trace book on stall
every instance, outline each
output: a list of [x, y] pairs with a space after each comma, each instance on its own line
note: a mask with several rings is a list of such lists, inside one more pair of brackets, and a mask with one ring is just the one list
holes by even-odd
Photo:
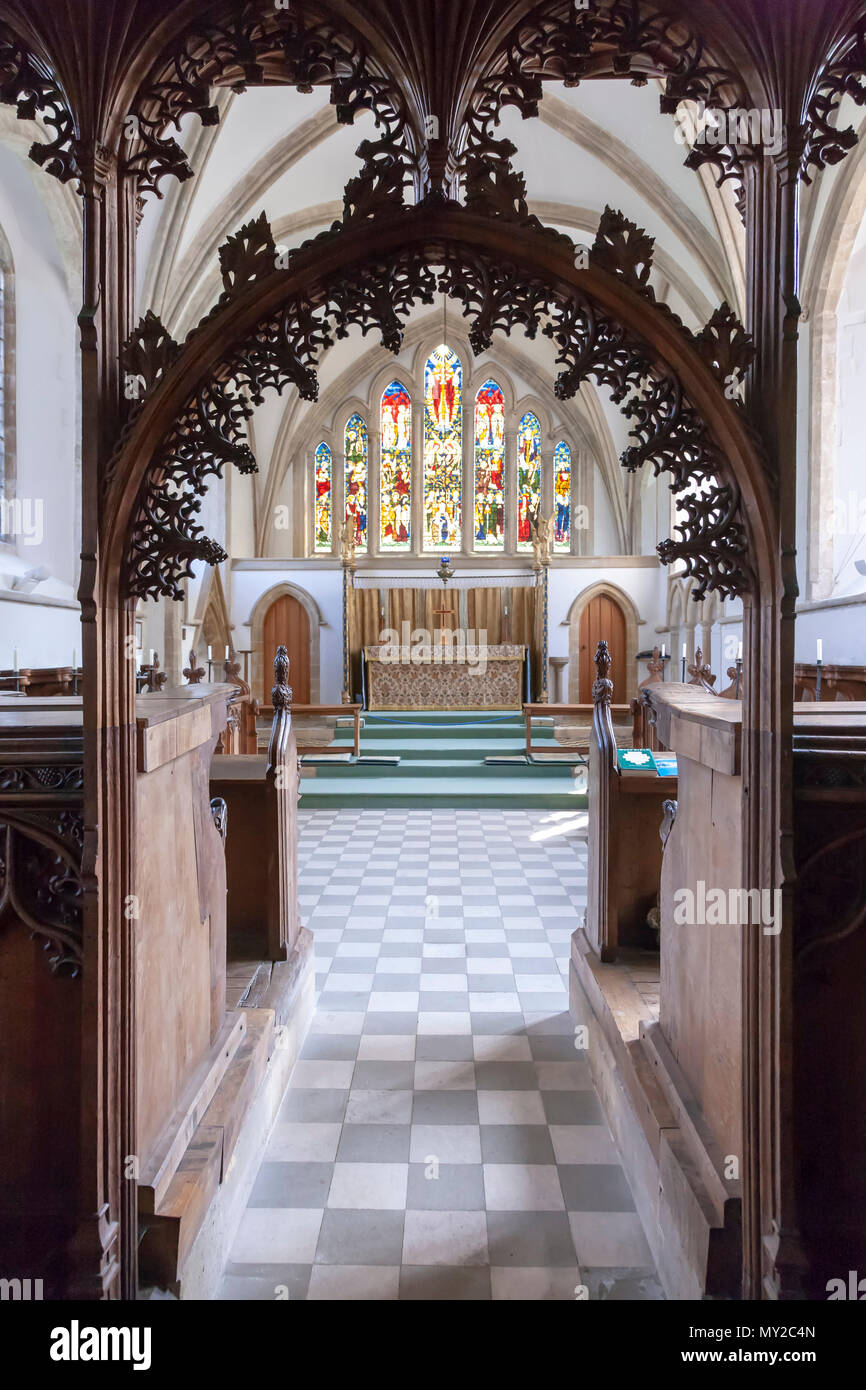
[[651, 773], [655, 771], [652, 752], [648, 749], [621, 749], [617, 749], [617, 769], [621, 774], [630, 773]]
[[676, 777], [678, 772], [676, 754], [665, 752], [653, 752], [652, 756], [656, 771], [659, 777]]

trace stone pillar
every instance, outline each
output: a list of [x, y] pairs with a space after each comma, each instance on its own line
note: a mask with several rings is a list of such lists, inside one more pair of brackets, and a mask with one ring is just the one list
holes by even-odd
[[505, 429], [504, 441], [503, 480], [505, 552], [512, 555], [516, 550], [517, 538], [517, 431], [513, 429]]
[[172, 687], [181, 684], [184, 661], [184, 654], [182, 648], [183, 604], [169, 599], [163, 600], [164, 635], [161, 666], [167, 677], [167, 686]]
[[367, 554], [374, 557], [380, 555], [381, 525], [380, 518], [381, 430], [368, 430], [367, 506], [367, 507]]

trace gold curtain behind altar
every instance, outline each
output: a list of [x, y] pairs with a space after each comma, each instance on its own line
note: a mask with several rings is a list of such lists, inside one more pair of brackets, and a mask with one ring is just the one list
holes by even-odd
[[[421, 590], [415, 591], [423, 601], [423, 620], [420, 624], [432, 634], [437, 633], [442, 626], [452, 631], [456, 630], [459, 625], [458, 595], [456, 591], [444, 592], [442, 585], [437, 589]], [[438, 613], [437, 609], [446, 609], [446, 614]]]
[[381, 614], [382, 595], [377, 587], [376, 589], [356, 589], [355, 593], [357, 642], [361, 648], [378, 643], [380, 639], [380, 633], [387, 625], [387, 605], [385, 618]]
[[[502, 620], [504, 601], [511, 591], [496, 588], [478, 588], [467, 590], [468, 627], [476, 632], [486, 631], [488, 645], [495, 645], [503, 641], [503, 624]], [[516, 642], [523, 639], [513, 638]]]
[[533, 653], [540, 636], [540, 630], [536, 630], [536, 588], [532, 587], [515, 587], [512, 592], [513, 611], [511, 625], [511, 641], [526, 645]]
[[417, 591], [410, 589], [392, 589], [388, 591], [389, 617], [388, 626], [398, 634], [398, 640], [402, 640], [402, 624], [405, 622], [409, 624], [410, 633], [418, 624], [416, 620], [416, 596], [424, 597], [422, 591]]

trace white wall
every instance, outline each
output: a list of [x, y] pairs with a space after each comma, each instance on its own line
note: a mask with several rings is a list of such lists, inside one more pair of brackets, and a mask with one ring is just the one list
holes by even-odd
[[231, 620], [236, 629], [247, 624], [257, 601], [272, 588], [288, 582], [310, 594], [318, 607], [323, 621], [320, 627], [320, 702], [324, 704], [339, 702], [342, 688], [342, 574], [339, 567], [325, 569], [314, 561], [307, 564], [270, 562], [267, 569], [249, 568], [241, 561], [232, 565], [231, 586]]
[[[16, 646], [21, 666], [69, 664], [75, 647], [80, 661], [82, 643], [76, 598], [80, 548], [80, 491], [78, 457], [79, 395], [76, 309], [71, 301], [66, 273], [50, 217], [38, 191], [44, 172], [28, 169], [16, 153], [0, 145], [0, 224], [8, 241], [14, 265], [16, 320], [15, 342], [6, 345], [16, 356], [16, 480], [10, 496], [19, 500], [25, 530], [8, 544], [0, 544], [0, 667], [11, 667]], [[17, 602], [10, 596], [14, 578], [43, 567], [50, 575], [34, 589], [35, 598], [50, 597], [74, 606], [45, 606], [37, 601]]]
[[[569, 637], [568, 614], [574, 602], [583, 591], [602, 581], [620, 588], [632, 599], [640, 618], [644, 620], [638, 627], [638, 650], [652, 648], [656, 641], [656, 629], [662, 624], [665, 600], [666, 573], [662, 566], [643, 564], [585, 568], [551, 568], [549, 574], [549, 655], [567, 657], [569, 653]], [[563, 677], [563, 689], [568, 688]]]

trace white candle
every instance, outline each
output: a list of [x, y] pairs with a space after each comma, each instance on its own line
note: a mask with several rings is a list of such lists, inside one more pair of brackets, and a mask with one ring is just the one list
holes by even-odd
[[150, 664], [152, 668], [155, 661], [155, 649], [150, 649]]
[[208, 661], [212, 661], [212, 646], [208, 644], [207, 651], [207, 657]]
[[504, 608], [504, 616], [507, 617], [508, 615], [508, 609], [507, 604]]
[[663, 662], [666, 657], [666, 646], [663, 642], [661, 650], [661, 658]]
[[72, 668], [74, 672], [77, 668], [77, 652], [75, 648], [73, 649]]
[[18, 648], [16, 647], [13, 654], [13, 669], [17, 672], [19, 669], [19, 659]]
[[225, 645], [225, 660], [228, 661], [230, 654], [230, 649], [229, 645]]
[[682, 659], [685, 660], [686, 658], [686, 645], [685, 641], [682, 645]]
[[741, 640], [738, 645], [737, 660], [742, 660], [743, 648], [743, 644]]
[[817, 639], [817, 661], [822, 663], [822, 639]]

